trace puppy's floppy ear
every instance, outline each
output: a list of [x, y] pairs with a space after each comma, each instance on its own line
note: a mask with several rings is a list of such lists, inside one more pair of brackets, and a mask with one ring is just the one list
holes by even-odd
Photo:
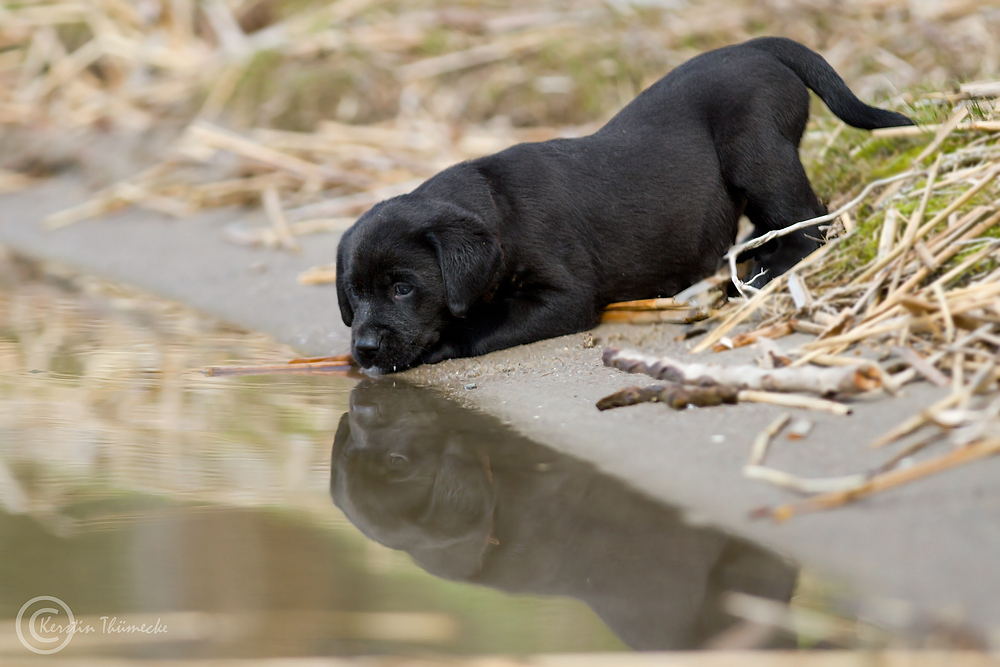
[[338, 244], [336, 263], [336, 286], [338, 302], [344, 324], [351, 328], [354, 317], [354, 313], [347, 296], [346, 291], [345, 279], [346, 259], [347, 252], [345, 247], [348, 242], [348, 237], [349, 231], [343, 235]]
[[436, 252], [442, 275], [448, 309], [455, 317], [463, 317], [475, 301], [482, 297], [495, 279], [500, 269], [502, 257], [499, 241], [482, 219], [472, 212], [449, 203], [441, 202], [438, 208], [437, 215], [428, 232], [428, 237]]

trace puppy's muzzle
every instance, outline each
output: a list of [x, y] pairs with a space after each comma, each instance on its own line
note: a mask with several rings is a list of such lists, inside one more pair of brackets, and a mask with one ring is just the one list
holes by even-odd
[[371, 366], [381, 346], [380, 336], [374, 332], [370, 332], [357, 337], [354, 342], [354, 356], [361, 366], [366, 368]]

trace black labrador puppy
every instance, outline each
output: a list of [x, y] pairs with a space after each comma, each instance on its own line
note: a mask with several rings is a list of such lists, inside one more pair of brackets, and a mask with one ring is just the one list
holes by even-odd
[[[717, 270], [720, 259], [735, 240], [739, 217], [746, 213], [759, 235], [827, 212], [814, 193], [798, 156], [798, 146], [809, 116], [809, 88], [816, 92], [836, 115], [852, 127], [869, 129], [913, 124], [906, 116], [862, 104], [822, 56], [785, 38], [761, 38], [700, 55], [677, 68], [641, 94], [598, 131], [586, 137], [516, 145], [499, 153], [451, 166], [409, 193], [377, 204], [342, 236], [337, 254], [337, 292], [344, 323], [352, 327], [352, 353], [364, 368], [385, 373], [455, 357], [471, 356], [594, 327], [606, 303], [672, 295]], [[817, 234], [801, 230], [761, 248], [755, 259], [762, 274], [756, 286], [782, 273], [818, 246]]]
[[[724, 609], [725, 593], [735, 591], [787, 602], [797, 582], [797, 569], [773, 553], [714, 529], [686, 525], [677, 510], [659, 505], [585, 463], [528, 440], [493, 417], [459, 407], [429, 390], [367, 379], [351, 393], [350, 412], [342, 417], [332, 450], [330, 490], [335, 503], [362, 533], [386, 546], [407, 552], [421, 568], [439, 577], [482, 585], [513, 593], [569, 596], [585, 601], [624, 642], [637, 649], [687, 649], [701, 646], [736, 622]], [[772, 645], [795, 646], [785, 638], [773, 637]]]

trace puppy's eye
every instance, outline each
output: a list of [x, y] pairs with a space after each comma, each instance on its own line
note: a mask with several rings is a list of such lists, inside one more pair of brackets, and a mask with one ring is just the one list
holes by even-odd
[[413, 289], [412, 285], [407, 284], [403, 283], [397, 283], [394, 287], [395, 294], [399, 296], [405, 296], [411, 293]]
[[389, 459], [389, 467], [395, 469], [400, 469], [406, 466], [408, 462], [408, 460], [405, 456], [397, 454], [392, 454]]

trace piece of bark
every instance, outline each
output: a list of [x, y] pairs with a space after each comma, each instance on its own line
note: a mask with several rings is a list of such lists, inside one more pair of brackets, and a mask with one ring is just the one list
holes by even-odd
[[684, 409], [689, 405], [704, 407], [737, 403], [738, 389], [723, 386], [703, 387], [687, 386], [679, 384], [663, 384], [646, 387], [630, 387], [600, 399], [596, 405], [599, 410], [604, 410], [647, 402], [660, 402], [678, 410]]
[[609, 347], [605, 349], [603, 356], [605, 365], [633, 373], [642, 373], [658, 379], [687, 384], [708, 385], [727, 385], [743, 389], [785, 392], [802, 392], [820, 395], [843, 394], [855, 394], [877, 389], [882, 386], [880, 372], [870, 366], [821, 368], [809, 366], [768, 370], [746, 365], [728, 366], [693, 363], [683, 363], [667, 357], [657, 357], [636, 352]]
[[[602, 410], [648, 402], [664, 402], [677, 409], [682, 409], [688, 405], [703, 407], [725, 403], [751, 402], [822, 411], [842, 416], [851, 414], [851, 410], [849, 406], [833, 401], [797, 394], [747, 390], [738, 390], [734, 388], [721, 386], [705, 387], [695, 387], [675, 384], [674, 386], [682, 388], [688, 393], [677, 393], [674, 400], [661, 400], [661, 390], [665, 385], [656, 385], [644, 388], [638, 387], [630, 387], [603, 398], [597, 403], [597, 407]], [[687, 402], [691, 396], [697, 396], [700, 402]], [[730, 391], [735, 392], [735, 400], [729, 400]], [[704, 390], [704, 393], [692, 394], [692, 390]]]

